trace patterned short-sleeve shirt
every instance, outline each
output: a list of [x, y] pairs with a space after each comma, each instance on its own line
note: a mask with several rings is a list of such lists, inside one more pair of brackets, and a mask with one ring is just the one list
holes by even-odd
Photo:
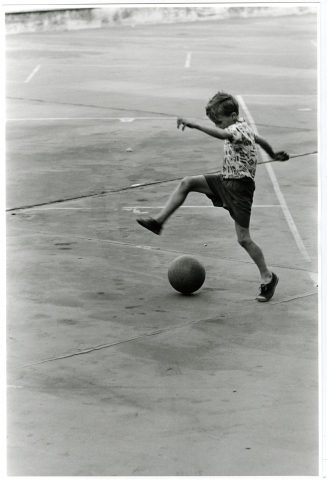
[[254, 179], [256, 170], [257, 160], [257, 153], [255, 139], [255, 134], [252, 128], [242, 119], [224, 129], [229, 133], [233, 135], [232, 141], [226, 139], [224, 145], [224, 159], [222, 171], [223, 177], [237, 179], [247, 177]]

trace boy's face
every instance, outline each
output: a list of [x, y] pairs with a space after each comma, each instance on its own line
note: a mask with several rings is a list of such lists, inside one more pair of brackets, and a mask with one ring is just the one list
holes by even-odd
[[224, 115], [223, 113], [219, 112], [218, 112], [217, 116], [216, 114], [215, 125], [218, 127], [222, 129], [226, 128], [232, 124], [234, 124], [237, 120], [238, 117], [236, 113], [234, 112], [229, 115]]

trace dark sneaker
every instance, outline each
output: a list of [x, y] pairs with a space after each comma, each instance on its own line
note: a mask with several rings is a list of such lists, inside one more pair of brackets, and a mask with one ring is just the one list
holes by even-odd
[[145, 218], [141, 218], [136, 220], [140, 225], [158, 235], [160, 235], [162, 228], [162, 224], [158, 222], [154, 219], [153, 218], [149, 218], [143, 219]]
[[272, 273], [272, 281], [267, 284], [261, 284], [260, 288], [260, 292], [258, 296], [255, 298], [260, 302], [266, 302], [270, 300], [273, 296], [277, 285], [279, 280], [279, 279], [276, 274]]

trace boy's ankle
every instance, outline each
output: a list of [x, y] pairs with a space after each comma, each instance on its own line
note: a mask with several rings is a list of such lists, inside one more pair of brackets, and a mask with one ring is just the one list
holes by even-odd
[[279, 280], [277, 275], [273, 273], [272, 275], [272, 279], [269, 283], [260, 285], [260, 292], [256, 298], [259, 302], [268, 302], [273, 296], [277, 285]]
[[261, 279], [261, 283], [263, 284], [267, 284], [271, 282], [273, 276], [272, 272], [269, 272], [269, 273], [262, 276]]

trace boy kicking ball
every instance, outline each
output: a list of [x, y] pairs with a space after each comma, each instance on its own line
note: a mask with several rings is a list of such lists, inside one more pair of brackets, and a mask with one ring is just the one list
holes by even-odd
[[251, 127], [243, 119], [239, 119], [239, 104], [233, 96], [223, 92], [218, 92], [208, 103], [206, 107], [206, 113], [210, 120], [215, 124], [216, 128], [207, 128], [182, 118], [177, 119], [177, 128], [185, 129], [185, 127], [199, 130], [211, 136], [224, 140], [224, 159], [221, 173], [196, 176], [187, 176], [179, 184], [168, 200], [167, 204], [156, 217], [136, 219], [138, 223], [159, 236], [164, 224], [167, 220], [184, 202], [189, 192], [200, 192], [210, 198], [214, 206], [222, 207], [228, 210], [234, 222], [238, 242], [247, 252], [259, 269], [261, 280], [260, 291], [256, 299], [260, 302], [267, 302], [273, 297], [279, 278], [267, 267], [262, 250], [252, 239], [249, 231], [251, 211], [255, 186], [254, 180], [257, 162], [257, 155], [256, 144], [260, 145], [273, 160], [284, 161], [290, 158], [285, 151], [275, 152], [265, 139], [255, 133]]

